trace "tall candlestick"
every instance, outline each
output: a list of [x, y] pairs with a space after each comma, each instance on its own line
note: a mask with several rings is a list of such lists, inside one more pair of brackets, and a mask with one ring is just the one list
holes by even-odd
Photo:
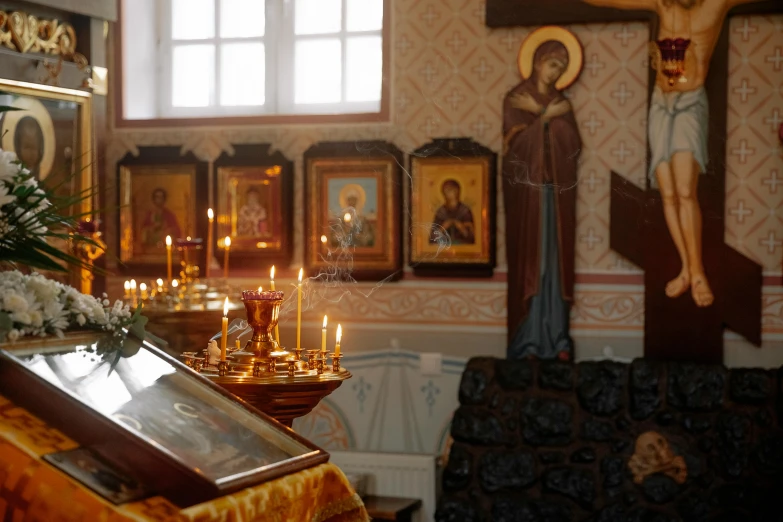
[[325, 314], [323, 321], [322, 331], [321, 348], [322, 355], [325, 357], [326, 350], [327, 332], [327, 317]]
[[170, 235], [166, 236], [167, 263], [167, 280], [170, 284], [172, 280], [172, 239]]
[[302, 287], [303, 269], [300, 268], [298, 277], [297, 294], [297, 334], [296, 349], [301, 349], [301, 324], [302, 302]]
[[[276, 290], [274, 278], [275, 278], [275, 266], [273, 265], [270, 271], [270, 288], [273, 292]], [[279, 326], [276, 322], [274, 332], [275, 340], [280, 344], [279, 330]]]
[[210, 277], [210, 271], [211, 263], [213, 255], [213, 240], [214, 218], [214, 213], [212, 208], [208, 208], [208, 218], [209, 222], [208, 227], [207, 248], [206, 253], [206, 260], [205, 277], [208, 278]]
[[229, 305], [229, 301], [227, 296], [224, 305], [224, 315], [222, 319], [222, 325], [221, 348], [221, 361], [226, 361], [227, 339], [228, 321], [227, 316]]
[[342, 331], [341, 326], [342, 325], [338, 324], [336, 338], [336, 343], [335, 350], [334, 354], [337, 356], [340, 356], [341, 344]]
[[228, 278], [229, 270], [229, 254], [231, 243], [231, 238], [227, 235], [224, 240], [224, 278]]

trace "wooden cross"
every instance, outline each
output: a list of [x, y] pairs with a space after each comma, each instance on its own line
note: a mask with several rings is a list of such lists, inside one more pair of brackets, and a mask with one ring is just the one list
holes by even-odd
[[[762, 272], [760, 266], [724, 243], [725, 174], [729, 33], [725, 22], [713, 53], [706, 83], [710, 110], [708, 175], [699, 179], [699, 199], [703, 216], [703, 256], [706, 274], [716, 298], [712, 306], [702, 308], [696, 307], [689, 291], [674, 300], [666, 296], [664, 290], [667, 283], [680, 272], [679, 258], [665, 222], [660, 194], [656, 189], [641, 190], [616, 172], [611, 172], [610, 229], [610, 247], [644, 269], [645, 299], [644, 345], [646, 357], [720, 364], [723, 360], [723, 333], [726, 325], [758, 347], [761, 343], [761, 304]], [[620, 21], [649, 21], [652, 38], [657, 34], [658, 16], [648, 11], [631, 11], [591, 6], [579, 0], [487, 0], [486, 24], [491, 27], [525, 26]], [[739, 6], [731, 10], [729, 15], [782, 12], [778, 1], [770, 0]], [[656, 81], [652, 68], [648, 84], [651, 92]]]

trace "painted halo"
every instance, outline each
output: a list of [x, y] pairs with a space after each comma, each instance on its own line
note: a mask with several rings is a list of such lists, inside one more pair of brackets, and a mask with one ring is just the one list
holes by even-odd
[[360, 213], [364, 207], [366, 202], [366, 193], [362, 185], [350, 183], [345, 185], [340, 191], [339, 196], [339, 202], [342, 209], [345, 209], [349, 207], [348, 198], [352, 196], [356, 196], [357, 202], [355, 208], [355, 213]]
[[52, 118], [45, 106], [37, 99], [25, 97], [19, 97], [10, 105], [23, 110], [6, 112], [3, 117], [0, 133], [2, 137], [2, 150], [15, 150], [14, 143], [19, 121], [25, 117], [33, 117], [40, 127], [43, 137], [43, 148], [41, 160], [39, 166], [39, 179], [43, 180], [51, 173], [55, 158], [55, 136]]
[[557, 90], [563, 90], [575, 82], [581, 72], [583, 64], [583, 52], [581, 44], [575, 35], [567, 29], [557, 26], [546, 26], [535, 30], [526, 37], [521, 46], [518, 56], [518, 67], [523, 79], [529, 79], [532, 73], [534, 55], [539, 46], [545, 42], [551, 40], [559, 41], [565, 46], [569, 56], [569, 62], [566, 70], [554, 85]]

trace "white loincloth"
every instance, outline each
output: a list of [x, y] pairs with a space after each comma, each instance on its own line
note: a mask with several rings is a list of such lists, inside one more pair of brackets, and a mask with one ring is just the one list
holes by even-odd
[[677, 92], [663, 92], [657, 85], [651, 97], [648, 121], [648, 139], [651, 153], [648, 177], [652, 187], [658, 188], [655, 170], [660, 163], [670, 161], [673, 154], [679, 151], [691, 151], [702, 173], [706, 173], [708, 130], [708, 103], [706, 91], [703, 86], [693, 91]]

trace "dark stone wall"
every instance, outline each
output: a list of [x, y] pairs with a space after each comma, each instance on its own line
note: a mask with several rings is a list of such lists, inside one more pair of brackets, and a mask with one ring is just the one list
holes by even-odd
[[[443, 493], [435, 516], [438, 522], [494, 521], [499, 522], [783, 522], [783, 369], [770, 371], [636, 360], [631, 365], [609, 362], [514, 361], [475, 357], [468, 363], [460, 384], [459, 403], [452, 425], [453, 444], [442, 479]], [[664, 473], [650, 475], [640, 484], [635, 484], [628, 463], [635, 450], [637, 436], [650, 430], [664, 435], [675, 455], [682, 456], [687, 466], [687, 479], [682, 485]]]

